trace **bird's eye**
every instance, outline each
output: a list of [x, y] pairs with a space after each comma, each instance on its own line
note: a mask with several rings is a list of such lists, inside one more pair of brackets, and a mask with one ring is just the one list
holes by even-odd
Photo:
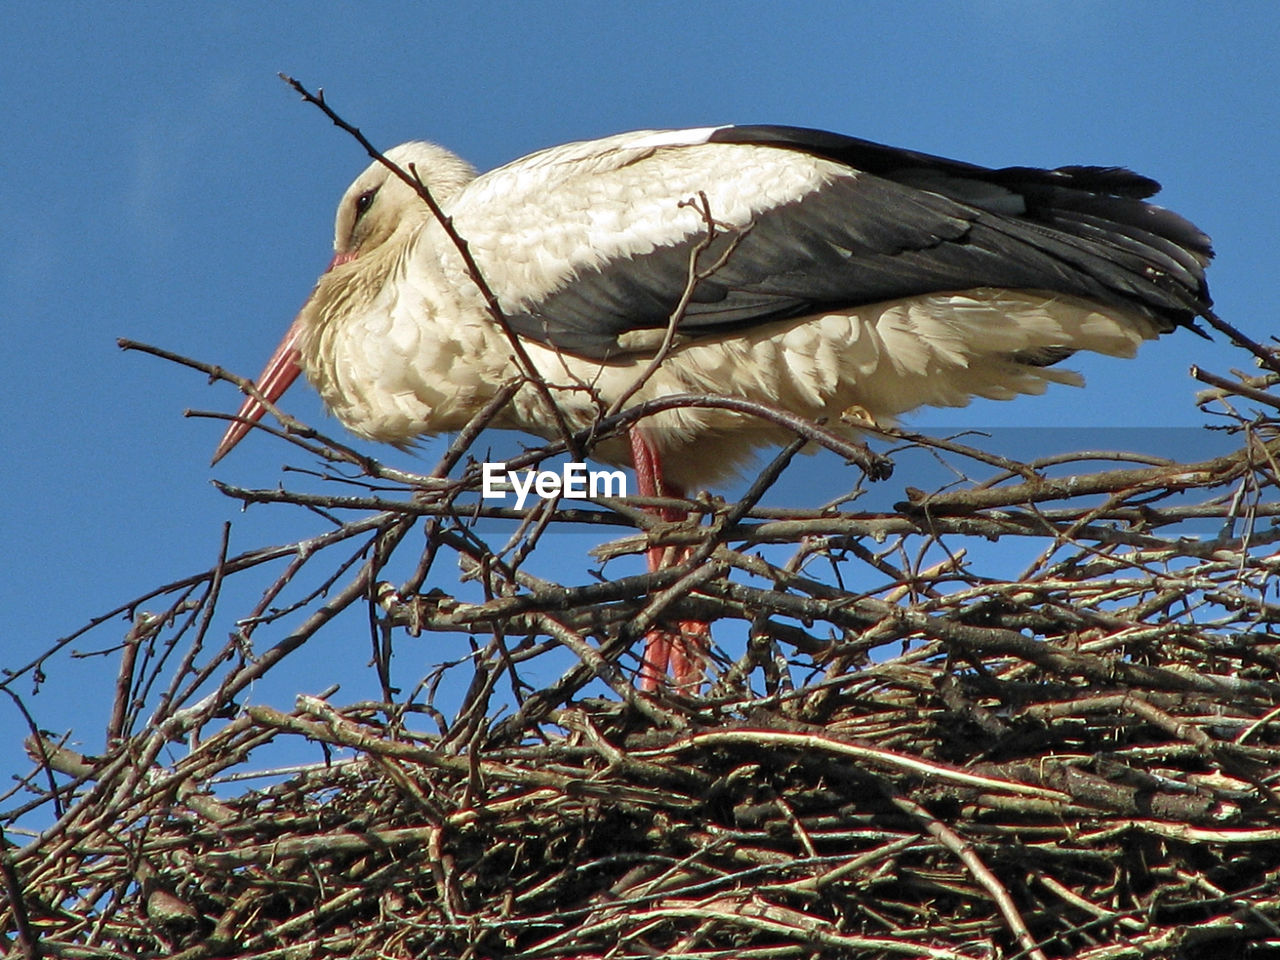
[[356, 198], [355, 207], [356, 219], [359, 220], [368, 210], [371, 206], [377, 193], [377, 188], [373, 188], [362, 193]]

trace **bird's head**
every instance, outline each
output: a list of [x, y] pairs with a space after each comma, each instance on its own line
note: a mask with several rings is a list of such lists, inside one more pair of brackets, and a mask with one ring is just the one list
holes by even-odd
[[[403, 226], [414, 226], [431, 218], [431, 212], [414, 187], [381, 161], [374, 161], [348, 188], [338, 206], [335, 220], [334, 265], [364, 256], [386, 242]], [[416, 174], [438, 204], [445, 205], [476, 176], [476, 171], [462, 159], [435, 144], [414, 140], [395, 147], [385, 153], [386, 160], [413, 179]]]
[[[347, 270], [360, 271], [362, 261], [373, 260], [372, 254], [405, 229], [415, 229], [433, 216], [417, 189], [377, 159], [348, 187], [339, 204], [335, 219], [334, 255], [326, 272], [355, 261]], [[439, 205], [447, 205], [477, 174], [463, 159], [440, 147], [424, 141], [412, 141], [386, 151], [384, 158], [411, 178], [418, 177]], [[295, 380], [299, 372], [299, 319], [295, 319], [254, 385], [262, 397], [274, 404]], [[248, 396], [220, 442], [212, 460], [215, 464], [247, 434], [251, 425], [260, 419], [267, 408], [258, 400]]]

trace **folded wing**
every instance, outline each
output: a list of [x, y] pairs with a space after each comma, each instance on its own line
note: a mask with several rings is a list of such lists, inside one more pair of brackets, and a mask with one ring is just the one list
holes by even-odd
[[626, 335], [665, 328], [690, 281], [693, 252], [701, 269], [727, 254], [722, 266], [696, 283], [678, 329], [685, 339], [720, 334], [758, 324], [912, 296], [985, 287], [1046, 291], [1073, 295], [1151, 319], [1159, 331], [1190, 323], [1210, 302], [1203, 271], [1212, 255], [1208, 237], [1180, 216], [1144, 201], [1159, 185], [1124, 169], [1100, 167], [990, 169], [819, 131], [788, 127], [752, 126], [632, 134], [547, 150], [485, 175], [463, 191], [451, 213], [519, 333], [572, 353], [602, 359], [624, 355], [653, 340]]

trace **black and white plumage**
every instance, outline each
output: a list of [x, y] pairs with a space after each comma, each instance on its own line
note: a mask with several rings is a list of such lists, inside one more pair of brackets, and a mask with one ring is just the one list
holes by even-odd
[[[1122, 168], [989, 169], [828, 133], [788, 127], [748, 126], [633, 133], [546, 149], [480, 176], [457, 157], [429, 143], [406, 143], [386, 155], [402, 168], [413, 164], [460, 234], [571, 425], [584, 426], [633, 384], [658, 347], [688, 280], [690, 249], [708, 234], [699, 198], [720, 227], [704, 264], [735, 243], [723, 267], [697, 285], [678, 328], [675, 347], [631, 402], [672, 394], [704, 393], [744, 397], [838, 424], [847, 411], [885, 423], [921, 405], [961, 405], [974, 396], [1004, 399], [1077, 378], [1051, 365], [1078, 349], [1129, 356], [1142, 341], [1191, 322], [1210, 302], [1203, 272], [1212, 254], [1207, 237], [1182, 217], [1144, 201], [1159, 185]], [[351, 185], [338, 208], [334, 259], [264, 373], [262, 391], [277, 398], [301, 366], [339, 420], [358, 435], [396, 443], [462, 426], [518, 368], [452, 242], [413, 190], [375, 162]], [[642, 421], [636, 437], [676, 488], [715, 481], [742, 463], [752, 449], [786, 437], [760, 420], [721, 410], [677, 408]], [[496, 424], [552, 437], [555, 423], [531, 386], [509, 403]], [[615, 439], [596, 450], [607, 462], [631, 463], [633, 444]], [[223, 440], [221, 457], [247, 429], [236, 425]], [[253, 420], [262, 409], [249, 400], [241, 414]]]

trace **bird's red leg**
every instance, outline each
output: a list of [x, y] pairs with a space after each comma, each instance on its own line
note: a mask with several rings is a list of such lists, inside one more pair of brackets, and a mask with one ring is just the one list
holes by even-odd
[[[677, 687], [691, 687], [699, 682], [703, 673], [703, 653], [709, 644], [709, 629], [707, 624], [695, 622], [681, 622], [678, 635], [662, 628], [651, 629], [646, 635], [642, 659], [639, 688], [649, 693], [657, 689], [660, 677], [670, 670]], [[659, 455], [640, 430], [634, 427], [628, 432], [639, 495], [683, 497], [685, 492], [664, 479]], [[651, 572], [662, 568], [666, 547], [654, 546], [647, 550], [647, 565]], [[688, 517], [687, 511], [676, 508], [661, 508], [658, 512], [663, 520], [678, 521]]]
[[[657, 688], [660, 676], [665, 674], [669, 664], [672, 637], [666, 630], [652, 629], [645, 636], [638, 686], [642, 691], [653, 692]], [[629, 432], [633, 465], [637, 481], [638, 493], [642, 496], [661, 496], [656, 454], [638, 429], [632, 427]], [[647, 551], [647, 566], [650, 573], [660, 568], [663, 551], [663, 547], [650, 547]]]

